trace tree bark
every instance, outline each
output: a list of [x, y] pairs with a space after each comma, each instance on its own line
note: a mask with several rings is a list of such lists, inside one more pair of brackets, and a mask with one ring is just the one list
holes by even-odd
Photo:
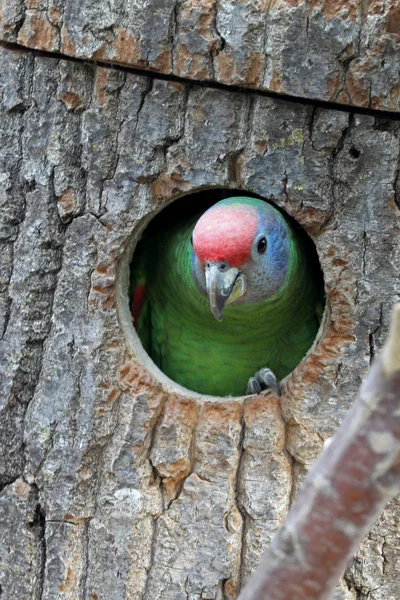
[[62, 0], [0, 0], [0, 39], [27, 47], [54, 52], [74, 57], [114, 63], [203, 82], [217, 81], [230, 86], [241, 86], [304, 98], [309, 98], [381, 110], [400, 111], [398, 66], [400, 57], [400, 10], [397, 0], [373, 0], [369, 2], [333, 0], [271, 0], [265, 1], [203, 0], [138, 0], [134, 2], [111, 0], [100, 5], [96, 1]]
[[[114, 599], [234, 600], [283, 520], [308, 468], [342, 420], [388, 327], [389, 309], [398, 298], [399, 230], [399, 122], [390, 115], [350, 112], [248, 91], [209, 86], [143, 73], [4, 46], [0, 48], [0, 244], [0, 460], [0, 586], [4, 598], [93, 600]], [[298, 220], [314, 239], [324, 273], [328, 302], [318, 342], [296, 370], [283, 382], [282, 397], [216, 398], [197, 396], [169, 381], [145, 356], [132, 327], [128, 307], [127, 272], [135, 241], [152, 216], [175, 198], [204, 189], [222, 188], [252, 192], [272, 201]], [[399, 598], [398, 500], [394, 500], [372, 529], [336, 594], [336, 600], [393, 600]], [[5, 3], [13, 34], [27, 29], [26, 19], [56, 11], [58, 4], [34, 1], [26, 12], [22, 3]], [[86, 2], [81, 10], [94, 10], [94, 4]]]

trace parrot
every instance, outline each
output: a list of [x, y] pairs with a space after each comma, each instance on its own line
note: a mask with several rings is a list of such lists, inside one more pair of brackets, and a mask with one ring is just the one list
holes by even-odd
[[178, 219], [170, 226], [143, 237], [134, 253], [130, 273], [130, 293], [133, 324], [144, 348], [155, 364], [172, 380], [192, 391], [211, 396], [240, 396], [246, 394], [257, 394], [264, 390], [279, 393], [279, 381], [293, 370], [310, 349], [319, 328], [324, 302], [321, 276], [308, 259], [306, 244], [287, 217], [270, 202], [247, 196], [236, 196], [223, 199], [201, 213]]

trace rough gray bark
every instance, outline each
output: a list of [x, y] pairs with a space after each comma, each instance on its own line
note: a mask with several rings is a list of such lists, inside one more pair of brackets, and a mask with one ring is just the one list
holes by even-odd
[[108, 61], [187, 78], [250, 87], [307, 98], [313, 98], [378, 109], [399, 111], [400, 85], [398, 64], [400, 59], [400, 8], [397, 0], [311, 0], [124, 0], [109, 0], [106, 4], [93, 0], [0, 0], [0, 39], [32, 48], [62, 53], [70, 56]]
[[[259, 95], [214, 89], [1, 48], [0, 53], [0, 129], [1, 289], [1, 405], [0, 584], [4, 598], [64, 599], [233, 600], [281, 522], [307, 469], [343, 418], [386, 330], [392, 303], [398, 299], [399, 225], [398, 189], [400, 134], [398, 121], [291, 103]], [[268, 198], [294, 216], [313, 237], [324, 269], [328, 306], [319, 342], [283, 385], [282, 399], [264, 397], [217, 399], [192, 395], [170, 382], [144, 357], [130, 322], [126, 289], [127, 256], [133, 249], [132, 235], [174, 197], [213, 186], [247, 190]], [[399, 560], [398, 503], [389, 506], [364, 543], [337, 594], [336, 600], [395, 600], [400, 594], [396, 565]]]

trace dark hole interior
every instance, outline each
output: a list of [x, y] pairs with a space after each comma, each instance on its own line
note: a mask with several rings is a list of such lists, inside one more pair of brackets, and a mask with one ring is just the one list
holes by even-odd
[[358, 149], [353, 146], [351, 146], [349, 150], [349, 152], [350, 156], [354, 159], [358, 159], [360, 157], [361, 153]]
[[[197, 314], [191, 314], [189, 306], [190, 302], [180, 294], [179, 301], [181, 310], [172, 318], [168, 309], [171, 295], [174, 295], [174, 285], [165, 292], [161, 283], [162, 292], [158, 299], [153, 292], [155, 278], [165, 277], [167, 269], [163, 267], [161, 275], [159, 266], [164, 260], [163, 254], [169, 250], [160, 246], [160, 240], [165, 233], [202, 214], [213, 205], [224, 199], [243, 196], [268, 201], [252, 193], [237, 190], [217, 189], [210, 189], [181, 197], [162, 210], [148, 225], [136, 247], [130, 267], [131, 278], [130, 283], [129, 300], [137, 332], [144, 348], [158, 367], [173, 380], [187, 388], [203, 394], [222, 396], [238, 396], [246, 393], [247, 379], [243, 381], [243, 385], [229, 382], [230, 378], [226, 371], [232, 372], [231, 380], [236, 377], [237, 365], [225, 357], [228, 352], [225, 344], [236, 345], [238, 353], [238, 365], [242, 359], [239, 356], [246, 342], [242, 336], [238, 334], [237, 339], [227, 341], [226, 330], [220, 341], [213, 338], [207, 343], [209, 332], [205, 324], [203, 338], [205, 342], [200, 349], [191, 338], [192, 329], [196, 327], [201, 330], [202, 322], [196, 322]], [[323, 275], [314, 243], [300, 224], [277, 206], [273, 205], [285, 218], [299, 240], [311, 275], [313, 289], [320, 299], [316, 319], [320, 322], [325, 303]], [[315, 334], [303, 354], [290, 369], [295, 368], [311, 345], [320, 324], [315, 323]], [[194, 376], [186, 376], [185, 370], [200, 373], [198, 382]], [[288, 374], [284, 369], [278, 369], [277, 376], [279, 380]], [[258, 363], [256, 358], [254, 372], [269, 365]], [[222, 320], [229, 322], [231, 307], [224, 311], [229, 315]], [[215, 369], [210, 364], [211, 356], [215, 357]], [[202, 302], [208, 306], [208, 298], [203, 294]], [[249, 315], [249, 323], [253, 327], [254, 315]], [[175, 339], [175, 348], [168, 346], [171, 339]], [[224, 381], [213, 385], [212, 379]], [[216, 327], [227, 328], [226, 324], [220, 326], [216, 321]], [[144, 260], [146, 256], [146, 267], [143, 268]], [[277, 344], [281, 344], [281, 339], [276, 339]], [[301, 339], [302, 331], [296, 336]], [[211, 316], [211, 326], [215, 325]], [[153, 321], [158, 323], [155, 329]], [[221, 346], [219, 355], [217, 346]], [[167, 348], [163, 354], [163, 345]], [[147, 259], [152, 252], [151, 260]], [[261, 388], [265, 387], [261, 381]], [[251, 346], [248, 353], [252, 352]]]

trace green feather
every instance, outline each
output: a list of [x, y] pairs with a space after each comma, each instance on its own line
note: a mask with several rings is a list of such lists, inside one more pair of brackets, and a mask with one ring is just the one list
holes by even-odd
[[[133, 261], [131, 274], [132, 292], [140, 281], [146, 281], [147, 293], [146, 301], [137, 324], [138, 334], [146, 350], [158, 367], [174, 381], [192, 390], [205, 394], [220, 396], [245, 394], [248, 379], [260, 368], [269, 367], [279, 380], [292, 371], [308, 351], [316, 335], [319, 325], [317, 314], [323, 301], [320, 282], [309, 266], [303, 240], [290, 228], [291, 250], [288, 274], [284, 285], [275, 296], [256, 304], [229, 305], [225, 307], [223, 322], [218, 322], [211, 313], [207, 298], [201, 294], [192, 275], [192, 256], [191, 235], [200, 214], [191, 219], [178, 222], [167, 231], [152, 235], [142, 240]], [[252, 203], [252, 199], [246, 197], [246, 203]], [[232, 203], [243, 199], [233, 198]]]

